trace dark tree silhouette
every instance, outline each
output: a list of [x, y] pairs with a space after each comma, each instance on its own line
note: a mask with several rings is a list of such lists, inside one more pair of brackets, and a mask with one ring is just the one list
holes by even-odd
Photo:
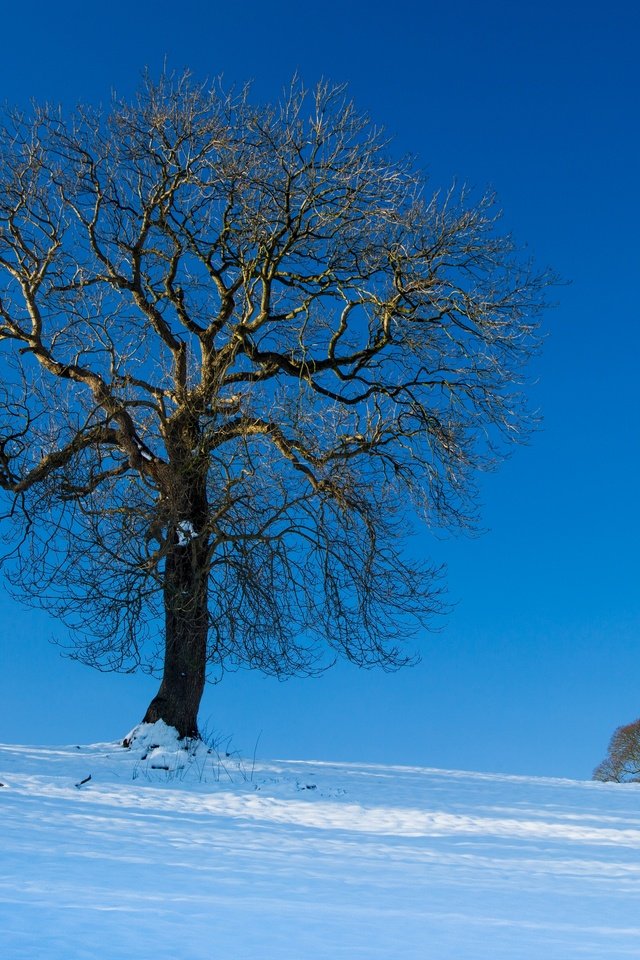
[[640, 782], [640, 719], [632, 723], [618, 727], [614, 732], [610, 741], [606, 758], [594, 770], [593, 779], [601, 781], [630, 782]]
[[413, 659], [405, 640], [440, 609], [437, 569], [407, 561], [401, 549], [412, 507], [432, 525], [460, 528], [474, 519], [474, 474], [494, 463], [527, 425], [518, 386], [522, 365], [535, 345], [535, 323], [550, 276], [533, 272], [508, 237], [500, 234], [492, 196], [472, 203], [462, 190], [430, 197], [409, 162], [392, 160], [380, 132], [354, 109], [342, 89], [322, 84], [310, 95], [296, 82], [277, 106], [255, 107], [248, 94], [198, 88], [185, 77], [144, 82], [133, 103], [115, 102], [106, 115], [84, 107], [69, 118], [45, 106], [30, 117], [8, 115], [0, 140], [0, 487], [4, 492], [8, 583], [19, 596], [52, 610], [73, 632], [72, 655], [100, 669], [162, 669], [162, 682], [144, 720], [162, 720], [193, 737], [206, 673], [244, 666], [279, 675], [317, 671], [339, 654], [360, 665], [395, 668]]

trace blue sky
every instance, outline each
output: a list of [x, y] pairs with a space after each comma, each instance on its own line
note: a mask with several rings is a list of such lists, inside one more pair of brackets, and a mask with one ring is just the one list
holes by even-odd
[[[2, 99], [26, 107], [30, 100], [108, 102], [112, 89], [125, 96], [137, 86], [142, 68], [191, 68], [198, 80], [223, 74], [228, 83], [253, 80], [256, 98], [273, 99], [296, 70], [309, 85], [321, 77], [348, 82], [354, 99], [394, 136], [397, 153], [414, 153], [437, 187], [457, 181], [497, 189], [507, 225], [537, 258], [571, 282], [555, 291], [559, 306], [545, 317], [546, 345], [535, 365], [531, 401], [544, 415], [543, 427], [500, 471], [482, 479], [482, 537], [439, 539], [423, 530], [412, 548], [448, 565], [449, 598], [455, 606], [438, 633], [421, 638], [422, 665], [392, 676], [340, 667], [318, 680], [274, 681], [246, 673], [229, 676], [206, 693], [201, 718], [247, 753], [276, 756], [410, 763], [501, 772], [589, 777], [615, 726], [640, 716], [639, 510], [638, 284], [640, 209], [637, 39], [640, 15], [632, 0], [595, 6], [564, 2], [519, 5], [505, 2], [328, 2], [309, 11], [294, 2], [115, 2], [107, 7], [70, 2], [12, 7], [3, 12], [4, 49], [0, 69]], [[48, 617], [18, 607], [0, 594], [0, 740], [52, 743], [116, 738], [138, 721], [156, 684], [145, 677], [102, 675], [65, 660], [47, 641], [57, 627]]]

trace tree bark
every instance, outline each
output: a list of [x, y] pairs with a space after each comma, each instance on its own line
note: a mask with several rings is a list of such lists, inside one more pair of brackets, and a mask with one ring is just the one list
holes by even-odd
[[180, 738], [199, 737], [197, 718], [205, 683], [208, 625], [207, 580], [206, 560], [203, 554], [204, 545], [195, 537], [184, 545], [176, 544], [166, 559], [164, 591], [165, 613], [165, 651], [163, 677], [158, 692], [151, 702], [143, 719], [144, 724], [161, 720], [178, 731]]
[[154, 723], [160, 719], [176, 729], [180, 738], [199, 738], [198, 713], [206, 678], [208, 627], [208, 537], [205, 531], [208, 517], [207, 476], [202, 464], [193, 461], [191, 451], [197, 446], [198, 438], [194, 423], [177, 421], [170, 443], [174, 454], [173, 473], [169, 487], [168, 501], [171, 505], [170, 522], [172, 544], [165, 560], [163, 588], [165, 616], [165, 649], [162, 682], [143, 719], [143, 723]]

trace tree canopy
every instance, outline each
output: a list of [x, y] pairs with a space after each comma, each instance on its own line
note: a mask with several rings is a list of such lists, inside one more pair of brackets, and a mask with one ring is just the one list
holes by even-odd
[[620, 782], [640, 782], [640, 719], [633, 722], [619, 727], [614, 731], [608, 747], [607, 756], [594, 770], [593, 779], [605, 782], [609, 781]]
[[499, 226], [499, 212], [490, 194], [474, 201], [463, 189], [432, 193], [410, 160], [394, 160], [385, 136], [350, 103], [344, 88], [322, 83], [310, 93], [295, 81], [277, 105], [256, 105], [248, 88], [237, 92], [197, 86], [186, 76], [145, 81], [132, 102], [115, 101], [106, 112], [83, 107], [69, 117], [45, 105], [28, 117], [9, 113], [0, 135], [0, 483], [3, 492], [8, 582], [20, 596], [51, 609], [74, 633], [74, 656], [102, 669], [162, 669], [164, 681], [145, 718], [167, 720], [184, 735], [197, 733], [197, 711], [206, 672], [246, 666], [278, 675], [319, 670], [338, 655], [364, 666], [398, 667], [415, 656], [406, 640], [441, 608], [437, 568], [407, 559], [403, 541], [416, 514], [433, 526], [457, 528], [474, 522], [474, 477], [527, 432], [521, 387], [523, 366], [536, 345], [536, 325], [551, 275], [536, 271]]

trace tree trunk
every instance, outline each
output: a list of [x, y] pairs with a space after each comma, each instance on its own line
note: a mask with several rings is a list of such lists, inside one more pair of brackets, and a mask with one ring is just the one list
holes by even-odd
[[205, 683], [208, 625], [206, 545], [195, 535], [187, 539], [192, 530], [190, 525], [185, 533], [178, 531], [176, 544], [166, 558], [164, 590], [165, 616], [165, 653], [163, 677], [158, 693], [151, 702], [143, 719], [146, 724], [160, 720], [177, 729], [180, 738], [199, 737], [197, 718]]

